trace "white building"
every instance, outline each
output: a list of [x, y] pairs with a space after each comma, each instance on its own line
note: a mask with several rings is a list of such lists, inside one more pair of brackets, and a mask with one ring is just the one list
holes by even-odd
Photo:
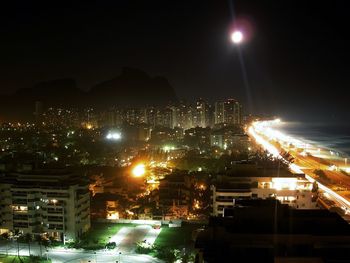
[[90, 193], [88, 187], [88, 182], [82, 179], [80, 175], [68, 173], [66, 170], [47, 170], [27, 173], [4, 175], [0, 177], [0, 233], [18, 230], [22, 233], [31, 233], [35, 235], [43, 235], [50, 236], [63, 241], [73, 240], [79, 237], [90, 228]]
[[313, 198], [314, 194], [312, 191], [312, 183], [308, 181], [302, 176], [296, 177], [235, 177], [227, 181], [211, 185], [212, 195], [212, 204], [213, 208], [212, 213], [213, 216], [222, 216], [223, 214], [224, 208], [229, 208], [234, 206], [235, 199], [254, 198], [259, 198], [263, 199], [270, 198], [275, 198], [281, 201], [281, 203], [287, 204], [298, 209], [317, 209], [317, 204], [315, 199]]

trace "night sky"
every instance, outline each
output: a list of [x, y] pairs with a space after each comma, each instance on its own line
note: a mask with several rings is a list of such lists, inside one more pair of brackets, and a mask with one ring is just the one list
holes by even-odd
[[139, 68], [153, 76], [160, 75], [167, 77], [179, 97], [190, 100], [201, 97], [212, 100], [228, 97], [238, 98], [248, 108], [246, 87], [244, 83], [237, 47], [230, 42], [230, 30], [237, 25], [249, 31], [250, 39], [240, 46], [253, 105], [252, 112], [274, 114], [290, 119], [302, 119], [335, 121], [350, 117], [348, 108], [350, 81], [350, 54], [349, 5], [344, 1], [299, 1], [280, 0], [232, 1], [234, 13], [228, 0], [203, 1], [118, 1], [114, 0], [88, 4], [83, 1], [68, 5], [58, 1], [47, 1], [46, 5], [32, 5], [25, 1], [16, 1], [9, 6], [2, 6], [0, 13], [0, 24], [1, 38], [0, 81], [1, 93], [10, 93], [20, 88], [30, 87], [41, 81], [73, 76], [77, 80], [80, 88], [86, 90], [97, 83], [118, 76], [123, 66]]

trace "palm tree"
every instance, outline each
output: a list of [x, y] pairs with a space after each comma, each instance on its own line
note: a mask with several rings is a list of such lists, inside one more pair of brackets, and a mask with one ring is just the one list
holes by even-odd
[[44, 246], [46, 250], [48, 246], [49, 247], [51, 243], [49, 239], [43, 238], [42, 241], [43, 246], [44, 244]]
[[33, 240], [33, 238], [32, 234], [28, 233], [24, 236], [24, 238], [28, 245], [29, 257], [31, 254], [31, 249], [30, 251], [31, 247], [30, 244]]
[[4, 232], [6, 233], [1, 234], [1, 238], [6, 241], [6, 255], [8, 255], [8, 242], [10, 238], [10, 236], [8, 232]]
[[20, 262], [24, 262], [23, 261], [20, 256], [19, 252], [20, 250], [19, 243], [23, 237], [23, 236], [19, 230], [20, 229], [15, 229], [14, 232], [13, 231], [17, 244], [17, 256], [20, 261]]
[[43, 239], [41, 235], [36, 235], [35, 238], [36, 241], [38, 242], [40, 250], [40, 257], [42, 257], [42, 241]]

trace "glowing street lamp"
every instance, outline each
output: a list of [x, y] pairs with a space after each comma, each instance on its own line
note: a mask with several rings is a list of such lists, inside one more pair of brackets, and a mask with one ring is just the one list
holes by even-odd
[[243, 40], [244, 36], [243, 38], [243, 33], [241, 31], [237, 30], [235, 31], [231, 34], [231, 38], [232, 42], [236, 44], [240, 44]]
[[121, 139], [121, 133], [119, 132], [110, 132], [106, 135], [106, 139], [110, 140], [114, 140], [116, 141]]
[[132, 173], [135, 177], [140, 177], [144, 175], [146, 171], [145, 166], [144, 164], [139, 164], [137, 165], [133, 168]]

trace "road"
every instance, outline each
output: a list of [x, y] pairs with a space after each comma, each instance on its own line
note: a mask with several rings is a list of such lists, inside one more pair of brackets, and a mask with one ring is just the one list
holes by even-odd
[[[42, 246], [42, 256], [47, 257], [51, 259], [53, 263], [86, 263], [90, 262], [93, 263], [100, 262], [107, 263], [111, 262], [136, 263], [140, 262], [153, 263], [161, 263], [162, 261], [147, 255], [142, 255], [133, 253], [123, 252], [122, 251], [120, 255], [118, 249], [112, 250], [102, 250], [94, 252], [85, 251], [83, 250], [73, 249], [51, 248], [47, 250]], [[22, 256], [29, 256], [28, 245], [23, 243], [19, 243], [17, 247], [17, 242], [5, 241], [0, 242], [0, 254], [17, 255], [17, 248], [19, 248], [19, 254]], [[35, 243], [31, 243], [31, 255], [35, 255], [40, 256], [40, 246]]]
[[71, 251], [65, 251], [49, 250], [48, 256], [52, 261], [54, 263], [64, 263], [62, 262], [69, 263], [89, 263], [87, 262], [96, 263], [106, 263], [111, 262], [136, 263], [141, 262], [139, 263], [145, 262], [149, 263], [154, 262], [161, 262], [161, 261], [151, 257], [152, 256], [127, 253], [120, 253], [120, 255], [118, 251], [99, 251], [95, 253], [93, 252]]
[[[347, 166], [347, 158], [341, 156], [336, 152], [316, 146], [310, 144], [282, 133], [274, 127], [278, 121], [259, 121], [253, 123], [248, 130], [248, 134], [260, 145], [274, 156], [280, 158], [284, 158], [280, 154], [282, 150], [289, 153], [294, 159], [294, 163], [290, 165], [291, 170], [297, 172], [303, 172], [308, 180], [317, 182], [321, 190], [327, 193], [328, 198], [333, 201], [346, 212], [350, 212], [350, 177], [344, 171], [350, 171], [350, 167]], [[322, 170], [321, 175], [314, 170]]]
[[[350, 177], [340, 171], [334, 171], [330, 170], [330, 166], [333, 164], [332, 160], [316, 157], [310, 154], [303, 155], [296, 151], [290, 148], [282, 147], [284, 151], [288, 151], [288, 152], [294, 159], [294, 163], [299, 166], [302, 171], [321, 183], [334, 191], [339, 193], [346, 198], [350, 198]], [[318, 175], [317, 172], [315, 173], [316, 170], [323, 172], [323, 176]]]
[[129, 253], [134, 252], [136, 247], [136, 243], [145, 241], [144, 242], [150, 245], [152, 245], [161, 231], [161, 229], [154, 229], [149, 225], [138, 225], [134, 227], [124, 227], [119, 230], [115, 235], [110, 238], [109, 242], [115, 242], [119, 250], [123, 253]]

